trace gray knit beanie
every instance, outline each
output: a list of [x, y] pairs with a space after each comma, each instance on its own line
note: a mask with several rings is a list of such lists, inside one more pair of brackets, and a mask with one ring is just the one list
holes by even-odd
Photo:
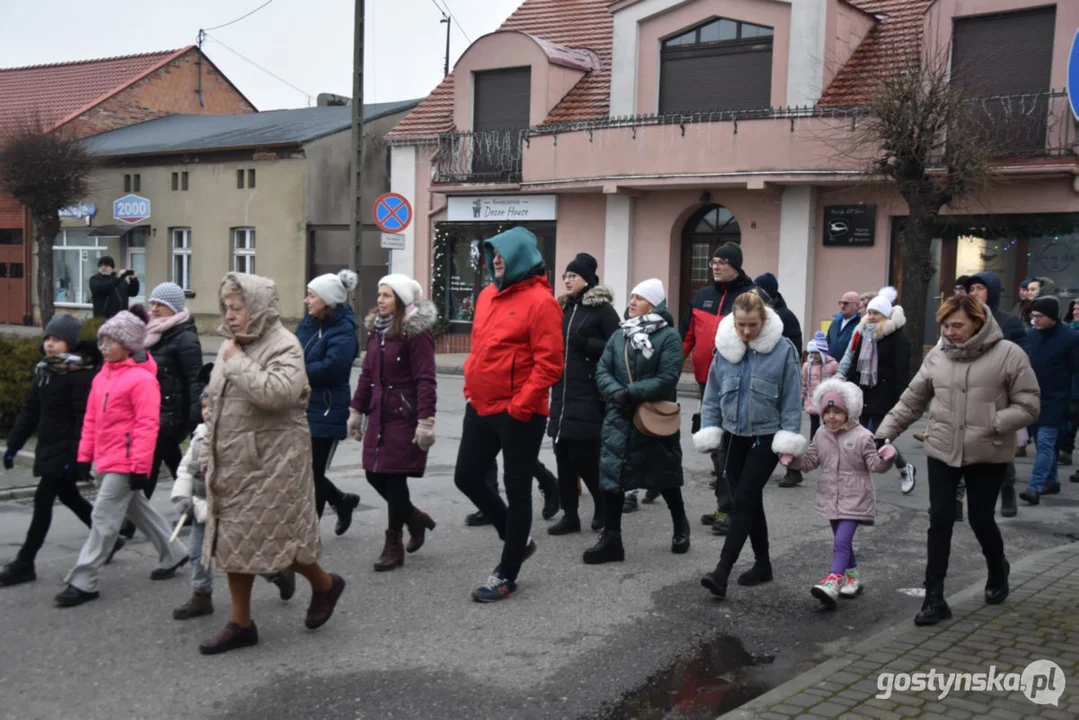
[[172, 309], [175, 313], [181, 313], [185, 308], [185, 295], [183, 290], [178, 284], [171, 282], [164, 282], [155, 287], [148, 301], [152, 303], [156, 302], [167, 306]]
[[51, 319], [44, 329], [44, 337], [52, 336], [66, 343], [70, 352], [78, 344], [81, 330], [81, 323], [73, 315], [57, 314]]
[[98, 340], [106, 336], [113, 339], [132, 353], [136, 353], [144, 349], [146, 333], [146, 325], [138, 316], [124, 309], [104, 323], [98, 331]]

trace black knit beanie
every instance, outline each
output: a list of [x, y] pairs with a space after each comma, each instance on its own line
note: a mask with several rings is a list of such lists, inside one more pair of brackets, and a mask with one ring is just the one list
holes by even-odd
[[579, 253], [566, 267], [566, 272], [572, 272], [576, 274], [586, 281], [590, 287], [598, 284], [597, 272], [598, 262], [594, 257], [587, 253]]
[[743, 255], [740, 245], [732, 242], [727, 242], [715, 250], [712, 257], [721, 258], [737, 270], [741, 272], [743, 263]]
[[1031, 307], [1032, 312], [1037, 312], [1055, 321], [1061, 320], [1059, 316], [1060, 310], [1058, 298], [1051, 296], [1046, 297], [1040, 297], [1034, 300]]

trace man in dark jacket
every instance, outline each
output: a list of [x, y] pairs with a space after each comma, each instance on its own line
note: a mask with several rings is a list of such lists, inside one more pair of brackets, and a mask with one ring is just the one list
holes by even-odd
[[1056, 297], [1037, 297], [1031, 304], [1031, 318], [1034, 328], [1028, 332], [1026, 348], [1041, 391], [1041, 408], [1036, 431], [1037, 454], [1031, 478], [1026, 489], [1020, 494], [1020, 498], [1032, 505], [1038, 505], [1041, 495], [1059, 493], [1057, 442], [1059, 432], [1078, 414], [1079, 408], [1079, 335], [1060, 319], [1059, 303]]
[[848, 291], [843, 294], [839, 301], [840, 312], [833, 316], [832, 322], [827, 333], [828, 351], [830, 356], [838, 360], [843, 358], [852, 337], [860, 322], [861, 317], [859, 313], [860, 295], [854, 291]]
[[98, 273], [89, 279], [89, 287], [92, 300], [94, 317], [110, 318], [129, 306], [129, 298], [138, 296], [140, 285], [134, 270], [126, 269], [116, 274], [114, 260], [109, 256], [102, 256], [98, 264]]
[[975, 297], [988, 306], [1001, 329], [1005, 339], [1024, 347], [1026, 339], [1026, 335], [1021, 320], [1016, 316], [999, 308], [1002, 291], [1002, 284], [1000, 278], [995, 272], [983, 271], [967, 278], [966, 286], [968, 293]]

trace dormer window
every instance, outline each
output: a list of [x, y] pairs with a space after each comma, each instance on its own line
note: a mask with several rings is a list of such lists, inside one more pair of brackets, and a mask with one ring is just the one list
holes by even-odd
[[766, 108], [771, 105], [771, 77], [773, 28], [724, 18], [714, 19], [667, 39], [662, 42], [659, 110], [661, 114]]

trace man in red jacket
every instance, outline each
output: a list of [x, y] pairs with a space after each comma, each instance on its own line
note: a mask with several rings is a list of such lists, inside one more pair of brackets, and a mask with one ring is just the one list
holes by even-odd
[[[549, 413], [549, 392], [563, 372], [562, 309], [554, 298], [534, 234], [518, 226], [484, 242], [487, 267], [494, 281], [479, 293], [473, 320], [472, 347], [464, 366], [466, 407], [455, 473], [455, 485], [489, 518], [504, 542], [501, 561], [484, 584], [471, 594], [477, 602], [495, 602], [514, 593], [521, 564], [537, 549], [529, 534], [532, 520], [531, 480]], [[501, 451], [508, 507], [484, 480], [486, 469]]]

